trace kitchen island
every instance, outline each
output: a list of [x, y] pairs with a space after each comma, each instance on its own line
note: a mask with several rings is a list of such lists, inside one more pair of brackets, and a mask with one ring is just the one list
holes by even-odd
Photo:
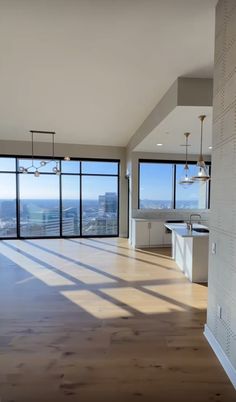
[[194, 224], [192, 230], [188, 229], [186, 223], [178, 224], [166, 223], [165, 225], [168, 229], [172, 231], [172, 257], [176, 262], [180, 269], [191, 282], [208, 282], [208, 259], [209, 237], [209, 232], [207, 232], [208, 228], [206, 226], [198, 224]]

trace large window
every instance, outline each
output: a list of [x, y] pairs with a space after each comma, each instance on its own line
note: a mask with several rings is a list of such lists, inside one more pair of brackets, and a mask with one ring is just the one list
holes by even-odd
[[[175, 186], [176, 190], [176, 194], [175, 207], [179, 209], [204, 209], [208, 207], [208, 198], [209, 186], [207, 182], [204, 183], [198, 182], [195, 183], [186, 188], [183, 187], [179, 182], [183, 176], [184, 165], [180, 164], [176, 164], [176, 184]], [[190, 163], [189, 168], [189, 176], [193, 176], [197, 174], [197, 169], [196, 164], [192, 165]]]
[[17, 233], [16, 224], [16, 176], [15, 172], [16, 168], [16, 162], [14, 158], [0, 158], [0, 237], [15, 237]]
[[80, 161], [62, 161], [61, 164], [61, 184], [62, 206], [62, 236], [80, 236], [80, 210], [81, 206], [80, 191], [80, 169], [81, 165]]
[[118, 184], [117, 179], [118, 171], [118, 167], [117, 163], [112, 163], [106, 162], [102, 163], [92, 162], [82, 162], [82, 236], [102, 235], [114, 235], [118, 233]]
[[[179, 182], [183, 175], [184, 168], [184, 164], [179, 162], [173, 163], [166, 163], [154, 161], [148, 161], [139, 161], [139, 208], [144, 209], [204, 209], [208, 208], [209, 198], [209, 183], [207, 182], [193, 184], [187, 188], [184, 188]], [[197, 170], [196, 163], [193, 164], [189, 163], [189, 175], [193, 176], [197, 174]]]
[[151, 163], [147, 163], [143, 162], [145, 163], [140, 163], [140, 208], [163, 209], [168, 209], [173, 208], [172, 190], [173, 174], [173, 164]]
[[25, 237], [37, 237], [60, 236], [59, 196], [59, 176], [52, 174], [43, 174], [42, 172], [40, 177], [36, 178], [34, 174], [28, 173], [28, 174], [19, 174], [19, 204], [20, 236]]
[[[32, 160], [26, 159], [5, 157], [0, 159], [0, 238], [18, 237], [22, 238], [45, 237], [98, 236], [118, 236], [118, 222], [119, 216], [118, 212], [119, 198], [119, 161], [104, 161], [96, 160], [91, 161], [73, 160], [69, 161], [57, 160], [62, 174], [56, 175], [52, 171], [51, 162], [40, 168], [40, 176], [36, 177], [31, 173], [24, 174], [19, 171], [19, 166], [29, 166]], [[35, 161], [35, 165], [40, 166], [40, 161]]]

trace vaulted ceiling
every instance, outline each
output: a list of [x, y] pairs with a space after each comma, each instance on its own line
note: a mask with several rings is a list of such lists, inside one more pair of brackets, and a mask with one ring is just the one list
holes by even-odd
[[29, 0], [0, 0], [0, 47], [1, 51], [0, 72], [0, 139], [28, 140], [27, 132], [31, 129], [44, 130], [57, 130], [56, 142], [126, 146], [131, 137], [177, 77], [181, 76], [194, 77], [212, 77], [213, 69], [214, 39], [214, 10], [217, 0]]

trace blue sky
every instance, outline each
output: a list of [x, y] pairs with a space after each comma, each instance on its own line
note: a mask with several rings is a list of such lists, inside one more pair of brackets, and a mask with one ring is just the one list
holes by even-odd
[[[171, 164], [142, 163], [140, 166], [140, 199], [159, 200], [172, 200], [172, 175], [173, 169]], [[47, 198], [49, 199], [58, 198], [59, 194], [59, 177], [54, 175], [50, 176], [42, 175], [37, 179], [32, 175], [20, 175], [20, 194], [22, 198], [40, 199]], [[82, 182], [84, 199], [98, 199], [98, 196], [107, 192], [117, 192], [117, 177], [99, 177], [83, 176]], [[82, 163], [82, 170], [84, 173], [117, 174], [118, 164], [109, 162], [97, 162], [87, 161]], [[0, 199], [8, 199], [15, 198], [15, 179], [14, 174], [5, 173], [0, 175]], [[65, 199], [75, 199], [79, 197], [79, 181], [77, 176], [63, 176], [63, 195]], [[202, 184], [194, 183], [190, 188], [186, 189], [178, 185], [176, 190], [177, 200], [194, 200], [198, 199]], [[15, 158], [0, 158], [0, 170], [15, 170]], [[63, 167], [65, 167], [67, 172], [79, 172], [80, 163], [76, 161], [63, 162]], [[177, 165], [176, 173], [178, 183], [183, 174], [183, 165]], [[190, 175], [196, 174], [196, 165], [190, 165]], [[50, 172], [54, 165], [50, 163], [43, 170]], [[24, 166], [32, 162], [29, 160], [22, 160], [19, 164]]]
[[[172, 189], [173, 171], [172, 164], [140, 163], [140, 199], [157, 200], [163, 201], [166, 200], [172, 200]], [[198, 199], [201, 189], [202, 183], [195, 183], [189, 187], [191, 188], [184, 188], [180, 185], [177, 184], [176, 189], [176, 196], [178, 200], [194, 200]], [[177, 165], [176, 174], [176, 179], [177, 183], [179, 182], [184, 173], [183, 169], [185, 165]], [[190, 176], [196, 174], [197, 170], [196, 165], [189, 165], [189, 172]]]

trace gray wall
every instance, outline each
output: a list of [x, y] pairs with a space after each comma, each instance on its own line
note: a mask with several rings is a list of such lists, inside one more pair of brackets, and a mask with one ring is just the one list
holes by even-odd
[[[67, 155], [78, 158], [91, 158], [120, 159], [120, 222], [119, 229], [121, 237], [127, 237], [127, 216], [128, 190], [127, 181], [125, 177], [126, 171], [126, 149], [122, 147], [96, 146], [73, 144], [63, 144], [55, 143], [55, 152], [56, 156], [61, 157]], [[31, 155], [31, 146], [30, 142], [16, 141], [6, 141], [2, 140], [0, 143], [0, 155]], [[51, 149], [49, 143], [35, 143], [35, 154], [43, 156], [50, 156]]]
[[[209, 295], [207, 319], [207, 325], [212, 334], [235, 369], [236, 369], [236, 0], [219, 0], [216, 11], [215, 56], [214, 87], [213, 118], [213, 143], [212, 176], [211, 208], [210, 225], [211, 230], [210, 239], [209, 275]], [[216, 242], [216, 254], [212, 256], [211, 249], [212, 242]], [[222, 318], [217, 313], [217, 305], [222, 306]]]

